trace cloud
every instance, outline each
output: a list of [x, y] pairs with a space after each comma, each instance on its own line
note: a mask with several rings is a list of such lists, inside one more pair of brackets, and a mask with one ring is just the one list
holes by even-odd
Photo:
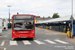
[[[0, 0], [0, 18], [6, 17], [5, 18], [9, 16], [8, 13], [8, 9], [7, 5], [11, 5], [13, 7], [10, 8], [11, 12], [11, 17], [14, 13], [15, 14], [18, 12], [22, 14], [22, 13], [25, 14], [23, 13], [29, 14], [33, 14], [41, 16], [46, 16], [44, 17], [51, 16], [54, 14], [52, 13], [57, 13], [62, 17], [67, 15], [71, 15], [71, 5], [72, 7], [71, 3], [72, 3], [71, 0]], [[74, 12], [75, 15], [75, 6], [74, 7], [73, 5], [74, 10], [73, 8]], [[75, 0], [73, 1], [74, 6], [75, 5], [75, 1]]]

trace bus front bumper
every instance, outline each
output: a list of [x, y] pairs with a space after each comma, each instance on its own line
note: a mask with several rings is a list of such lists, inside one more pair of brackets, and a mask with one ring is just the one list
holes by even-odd
[[35, 38], [35, 34], [33, 33], [29, 35], [22, 34], [16, 35], [17, 34], [12, 34], [12, 38]]

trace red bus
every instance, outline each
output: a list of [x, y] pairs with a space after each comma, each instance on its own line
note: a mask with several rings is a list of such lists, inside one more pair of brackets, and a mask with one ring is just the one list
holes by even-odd
[[27, 14], [15, 14], [17, 15], [13, 15], [12, 18], [12, 39], [17, 38], [35, 38], [35, 15]]

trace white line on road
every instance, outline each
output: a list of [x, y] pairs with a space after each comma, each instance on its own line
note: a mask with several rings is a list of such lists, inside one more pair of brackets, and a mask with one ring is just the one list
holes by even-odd
[[6, 50], [6, 48], [3, 49]]
[[0, 46], [4, 46], [5, 41], [2, 41], [2, 42]]
[[52, 44], [56, 44], [56, 43], [50, 40], [44, 40], [47, 42]]
[[26, 40], [22, 42], [26, 45], [31, 45], [31, 43], [27, 40]]
[[2, 47], [0, 47], [0, 50], [6, 50], [6, 48]]
[[46, 44], [42, 42], [37, 40], [36, 40], [33, 41], [36, 42], [38, 44]]
[[10, 45], [18, 45], [16, 41], [10, 41]]
[[9, 37], [7, 35], [3, 35], [1, 36], [0, 37]]
[[68, 44], [70, 43], [59, 40], [53, 40], [59, 42], [63, 44]]

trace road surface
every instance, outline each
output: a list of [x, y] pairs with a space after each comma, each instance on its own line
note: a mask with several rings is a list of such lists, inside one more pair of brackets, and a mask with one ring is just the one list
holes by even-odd
[[0, 50], [74, 50], [75, 48], [75, 43], [70, 42], [67, 38], [66, 40], [66, 36], [68, 35], [63, 35], [62, 32], [59, 32], [51, 30], [44, 29], [40, 28], [36, 28], [35, 34], [35, 38], [33, 39], [23, 39], [25, 38], [21, 39], [16, 39], [12, 40], [11, 36], [12, 36], [11, 32], [13, 31], [10, 29], [7, 31], [3, 31], [3, 33], [1, 33], [0, 40]]

